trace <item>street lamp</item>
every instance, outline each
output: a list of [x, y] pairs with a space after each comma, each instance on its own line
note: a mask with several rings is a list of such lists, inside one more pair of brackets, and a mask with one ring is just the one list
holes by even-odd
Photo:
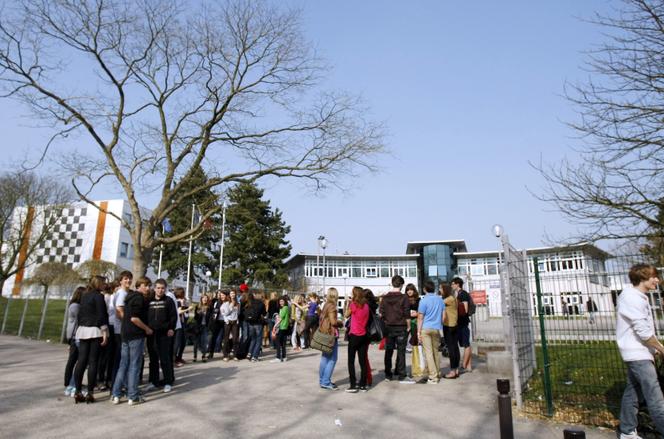
[[205, 274], [206, 276], [206, 289], [210, 289], [210, 278], [212, 274], [213, 273], [209, 270], [207, 270]]
[[325, 252], [328, 242], [325, 236], [322, 235], [318, 237], [318, 243], [320, 248], [322, 248], [323, 252], [323, 283], [322, 294], [325, 295], [326, 279], [327, 272], [326, 269], [326, 259]]
[[220, 248], [219, 272], [218, 281], [218, 290], [221, 290], [222, 275], [223, 263], [223, 257], [225, 237], [226, 210], [227, 208], [227, 200], [224, 200], [222, 208], [222, 232]]

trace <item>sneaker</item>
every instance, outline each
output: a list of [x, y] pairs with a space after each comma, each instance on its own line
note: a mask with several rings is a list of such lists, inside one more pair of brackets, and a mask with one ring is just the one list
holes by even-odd
[[385, 378], [385, 380], [388, 381], [393, 381], [393, 379], [394, 379], [392, 375], [387, 375], [386, 373]]
[[249, 361], [254, 362], [258, 362], [261, 360], [258, 358], [254, 358], [256, 357], [253, 358]]
[[620, 432], [620, 439], [643, 439], [636, 433], [638, 432], [634, 431], [630, 433], [624, 433]]
[[145, 403], [145, 399], [141, 397], [138, 397], [140, 398], [134, 400], [130, 399], [128, 400], [128, 404], [129, 406], [138, 405], [144, 403]]
[[337, 391], [338, 389], [338, 387], [337, 386], [329, 385], [321, 385], [320, 388], [323, 389], [333, 391]]
[[145, 391], [146, 392], [148, 392], [153, 390], [157, 387], [154, 384], [150, 383], [146, 386]]
[[240, 359], [236, 357], [234, 357], [234, 361], [240, 361]]
[[278, 363], [282, 362], [282, 360], [277, 358], [270, 360], [270, 363]]
[[172, 386], [170, 385], [165, 385], [162, 392], [167, 393], [171, 392], [172, 388]]
[[429, 379], [427, 380], [427, 384], [438, 384], [439, 382], [439, 380]]
[[224, 362], [228, 362], [229, 360], [229, 358], [228, 357], [224, 357], [223, 360]]
[[114, 396], [116, 397], [112, 397], [110, 401], [111, 401], [112, 404], [116, 405], [120, 403], [121, 401], [120, 397]]
[[344, 390], [346, 391], [344, 392], [349, 393], [358, 393], [358, 388], [352, 387], [350, 387]]
[[366, 393], [368, 390], [366, 386], [361, 386], [360, 388], [359, 386], [359, 391], [363, 393]]
[[412, 379], [408, 377], [405, 377], [399, 380], [400, 385], [401, 384], [415, 384], [415, 381]]
[[286, 362], [287, 360], [287, 358], [283, 358], [282, 360], [281, 358], [281, 362]]
[[71, 386], [67, 386], [64, 391], [64, 396], [68, 397], [72, 396], [75, 392], [75, 388]]

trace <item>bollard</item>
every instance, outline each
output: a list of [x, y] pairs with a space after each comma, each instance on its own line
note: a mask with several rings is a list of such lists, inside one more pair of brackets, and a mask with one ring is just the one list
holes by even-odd
[[499, 393], [498, 398], [499, 419], [500, 433], [500, 439], [514, 439], [512, 413], [512, 403], [510, 393], [510, 381], [506, 379], [497, 379], [497, 389]]
[[25, 298], [24, 301], [24, 307], [21, 316], [18, 332], [17, 336], [21, 336], [23, 331], [24, 324], [25, 318], [27, 312], [29, 301], [29, 299]]
[[564, 439], [585, 439], [585, 432], [581, 430], [565, 429], [563, 433], [564, 433]]

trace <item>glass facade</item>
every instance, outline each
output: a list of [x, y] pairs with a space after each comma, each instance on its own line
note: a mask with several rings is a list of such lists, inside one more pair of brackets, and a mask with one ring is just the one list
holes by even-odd
[[449, 283], [455, 275], [456, 268], [455, 259], [453, 256], [454, 249], [449, 245], [443, 244], [433, 244], [423, 246], [421, 252], [421, 271], [423, 275], [420, 281], [431, 280], [437, 286], [442, 283]]

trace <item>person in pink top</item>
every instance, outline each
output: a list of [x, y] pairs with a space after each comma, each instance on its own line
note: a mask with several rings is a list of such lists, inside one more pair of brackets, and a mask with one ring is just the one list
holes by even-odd
[[[352, 299], [345, 311], [345, 317], [350, 319], [350, 324], [348, 342], [348, 366], [350, 382], [350, 387], [345, 391], [349, 393], [356, 393], [359, 391], [367, 392], [367, 347], [369, 340], [366, 332], [366, 328], [369, 317], [370, 309], [366, 301], [363, 288], [359, 287], [354, 287], [352, 291]], [[357, 386], [355, 367], [355, 360], [356, 354], [359, 358], [360, 368], [360, 377], [359, 386]]]

